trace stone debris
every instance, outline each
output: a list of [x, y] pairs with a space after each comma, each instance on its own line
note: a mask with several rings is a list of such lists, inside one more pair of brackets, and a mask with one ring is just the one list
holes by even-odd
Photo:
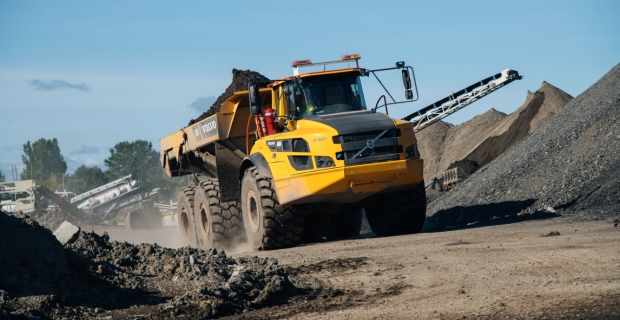
[[73, 242], [79, 236], [80, 228], [74, 225], [67, 221], [64, 221], [56, 230], [53, 234], [58, 240], [63, 245]]
[[[204, 250], [187, 247], [176, 249], [165, 248], [154, 244], [133, 245], [109, 240], [107, 233], [101, 236], [91, 232], [79, 231], [75, 240], [63, 246], [52, 233], [25, 214], [11, 215], [1, 212], [0, 220], [0, 287], [16, 298], [18, 307], [9, 314], [18, 317], [46, 317], [53, 318], [92, 317], [103, 309], [150, 307], [150, 311], [159, 310], [161, 319], [168, 317], [171, 311], [175, 314], [189, 314], [195, 318], [208, 318], [236, 314], [248, 310], [285, 303], [297, 290], [289, 278], [289, 274], [275, 259], [252, 257], [230, 258], [225, 252], [214, 249]], [[81, 306], [81, 310], [76, 311], [75, 305]]]

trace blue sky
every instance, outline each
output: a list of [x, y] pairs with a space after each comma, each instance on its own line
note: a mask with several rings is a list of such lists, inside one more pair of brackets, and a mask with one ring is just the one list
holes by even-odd
[[[404, 60], [415, 69], [420, 96], [419, 102], [392, 107], [389, 114], [401, 117], [472, 83], [507, 68], [516, 69], [526, 77], [447, 118], [448, 122], [458, 124], [492, 108], [510, 113], [523, 103], [527, 90], [536, 91], [543, 79], [576, 97], [620, 61], [620, 1], [614, 1], [332, 1], [195, 1], [0, 1], [0, 168], [10, 180], [11, 165], [21, 166], [22, 144], [42, 138], [57, 138], [71, 172], [81, 164], [102, 166], [110, 148], [120, 141], [149, 140], [158, 148], [158, 139], [181, 128], [200, 113], [191, 106], [204, 105], [223, 92], [231, 81], [231, 68], [256, 70], [273, 79], [291, 75], [290, 61], [301, 59], [320, 61], [334, 60], [347, 53], [362, 54], [361, 66], [372, 69], [393, 66], [394, 62]], [[381, 93], [378, 85], [369, 78], [364, 82], [367, 104], [373, 105]], [[396, 94], [402, 95], [398, 74], [384, 74]]]

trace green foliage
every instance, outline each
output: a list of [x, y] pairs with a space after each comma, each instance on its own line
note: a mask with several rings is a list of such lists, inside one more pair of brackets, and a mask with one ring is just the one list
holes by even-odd
[[65, 173], [67, 169], [67, 164], [62, 155], [56, 138], [50, 140], [42, 138], [31, 144], [30, 141], [23, 145], [23, 149], [22, 162], [26, 165], [25, 169], [21, 172], [20, 177], [23, 180], [33, 179], [40, 183], [44, 183], [51, 179], [56, 182], [59, 177], [62, 184], [62, 177]]
[[4, 182], [6, 181], [6, 177], [2, 170], [0, 170], [0, 182]]
[[67, 176], [66, 180], [65, 185], [66, 190], [70, 190], [78, 194], [85, 192], [103, 185], [110, 181], [103, 171], [97, 166], [89, 167], [83, 165], [78, 167], [73, 174]]
[[110, 151], [110, 156], [104, 162], [108, 168], [105, 173], [109, 180], [115, 180], [131, 174], [136, 174], [143, 188], [148, 189], [159, 187], [166, 187], [167, 182], [159, 161], [159, 152], [154, 149], [151, 142], [143, 140], [137, 140], [132, 142], [124, 141], [116, 144]]

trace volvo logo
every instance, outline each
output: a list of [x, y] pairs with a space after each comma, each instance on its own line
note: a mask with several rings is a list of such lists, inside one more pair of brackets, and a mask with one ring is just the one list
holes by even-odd
[[367, 140], [366, 144], [368, 148], [373, 149], [375, 146], [375, 141], [373, 140]]

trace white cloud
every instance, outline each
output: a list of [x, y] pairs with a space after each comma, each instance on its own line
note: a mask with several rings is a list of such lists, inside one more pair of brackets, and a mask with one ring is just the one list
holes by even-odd
[[87, 166], [91, 166], [98, 165], [99, 161], [93, 158], [87, 158], [84, 162], [85, 165]]

